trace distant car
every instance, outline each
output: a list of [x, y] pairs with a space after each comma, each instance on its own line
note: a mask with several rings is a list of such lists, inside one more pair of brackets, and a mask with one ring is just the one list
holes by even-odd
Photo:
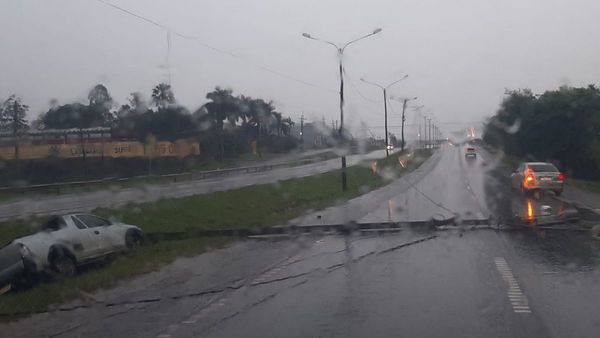
[[386, 148], [388, 150], [393, 150], [394, 148], [395, 147], [391, 144], [388, 144]]
[[[17, 246], [23, 258], [34, 272], [40, 272], [49, 270], [64, 275], [71, 275], [75, 273], [78, 266], [103, 257], [113, 253], [126, 251], [142, 243], [143, 239], [142, 230], [136, 226], [110, 221], [91, 214], [71, 214], [60, 216], [55, 216], [43, 225], [41, 231], [32, 235], [19, 238], [11, 243]], [[16, 255], [11, 251], [11, 256]]]
[[527, 162], [521, 164], [511, 175], [511, 187], [515, 189], [519, 189], [523, 192], [526, 192], [536, 190], [549, 190], [554, 191], [557, 196], [561, 194], [563, 190], [565, 175], [558, 170], [553, 164], [544, 162]]
[[473, 147], [467, 147], [465, 151], [465, 156], [466, 158], [471, 157], [476, 158], [477, 154], [475, 148]]

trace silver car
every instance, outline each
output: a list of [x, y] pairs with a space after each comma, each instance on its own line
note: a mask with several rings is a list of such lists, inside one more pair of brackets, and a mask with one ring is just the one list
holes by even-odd
[[41, 231], [32, 235], [19, 238], [12, 242], [18, 245], [24, 257], [31, 262], [36, 272], [51, 270], [59, 274], [70, 275], [74, 274], [77, 266], [106, 256], [113, 253], [125, 251], [141, 243], [143, 238], [142, 230], [136, 226], [114, 222], [89, 214], [69, 214], [71, 215], [55, 216], [43, 225]]
[[511, 175], [511, 187], [514, 189], [519, 189], [524, 192], [536, 190], [549, 190], [554, 191], [556, 195], [560, 195], [563, 191], [565, 175], [558, 170], [553, 164], [544, 162], [524, 162]]

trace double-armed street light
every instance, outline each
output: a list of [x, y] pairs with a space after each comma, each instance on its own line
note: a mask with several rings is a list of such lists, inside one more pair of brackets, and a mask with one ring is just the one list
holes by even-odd
[[[384, 108], [385, 124], [385, 141], [386, 157], [389, 157], [388, 126], [387, 100], [387, 91], [390, 87], [399, 82], [407, 78], [409, 76], [405, 74], [405, 76], [385, 86], [365, 80], [364, 78], [361, 78], [361, 81], [379, 88], [383, 91]], [[402, 151], [404, 148], [404, 136], [402, 136]], [[404, 110], [403, 113], [403, 118], [402, 125], [404, 125]], [[403, 126], [402, 129], [403, 131]]]
[[[343, 142], [344, 137], [343, 133], [344, 119], [344, 82], [343, 75], [344, 71], [343, 64], [343, 54], [346, 48], [351, 44], [374, 35], [382, 31], [382, 28], [377, 28], [372, 32], [368, 34], [350, 41], [342, 45], [341, 47], [336, 44], [332, 42], [315, 37], [307, 33], [302, 33], [302, 36], [309, 39], [322, 42], [330, 45], [334, 47], [338, 53], [339, 59], [340, 90], [340, 118], [339, 133], [340, 141]], [[341, 158], [342, 176], [342, 189], [344, 192], [347, 188], [346, 163], [346, 158], [343, 154]]]

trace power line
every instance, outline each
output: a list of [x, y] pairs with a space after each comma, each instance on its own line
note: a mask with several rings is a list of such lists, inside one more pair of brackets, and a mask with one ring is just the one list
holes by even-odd
[[[226, 50], [221, 49], [207, 44], [197, 37], [184, 34], [176, 31], [165, 25], [141, 15], [116, 5], [104, 0], [95, 0], [98, 2], [105, 5], [151, 24], [155, 26], [168, 31], [183, 39], [192, 40], [202, 46], [215, 52], [223, 54], [239, 60], [245, 61], [252, 66], [283, 78], [309, 86], [326, 90], [337, 94], [338, 92], [335, 90], [317, 85], [294, 77], [286, 74], [255, 63], [247, 58], [241, 56]], [[170, 48], [170, 39], [167, 47]]]
[[95, 0], [103, 4], [123, 12], [130, 15], [147, 22], [156, 26], [160, 28], [166, 29], [170, 29], [168, 27], [152, 20], [148, 18], [142, 16], [123, 8], [106, 1], [102, 0]]
[[370, 103], [379, 105], [379, 102], [371, 99], [362, 94], [362, 93], [355, 84], [351, 76], [348, 75], [345, 68], [343, 70], [344, 74], [348, 80], [348, 81], [353, 89], [356, 91], [361, 98]]

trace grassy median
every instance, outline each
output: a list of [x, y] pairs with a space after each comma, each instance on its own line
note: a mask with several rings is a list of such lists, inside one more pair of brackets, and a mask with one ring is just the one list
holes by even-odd
[[[340, 188], [340, 172], [336, 171], [312, 176], [281, 181], [275, 184], [256, 185], [233, 190], [173, 199], [167, 199], [151, 203], [133, 204], [117, 209], [96, 209], [95, 213], [140, 226], [146, 233], [157, 232], [177, 232], [209, 229], [260, 228], [281, 224], [310, 210], [317, 210], [340, 203], [389, 183], [389, 172], [399, 176], [416, 168], [427, 158], [427, 153], [423, 156], [414, 157], [401, 164], [397, 154], [377, 163], [378, 172], [386, 171], [387, 176], [375, 173], [372, 163], [347, 168], [348, 180], [348, 189], [343, 193]], [[0, 314], [43, 311], [51, 304], [63, 303], [77, 297], [82, 293], [113, 286], [117, 281], [157, 269], [179, 257], [199, 254], [212, 247], [221, 247], [231, 239], [219, 238], [192, 238], [184, 240], [151, 243], [128, 254], [120, 256], [99, 269], [88, 269], [75, 277], [52, 283], [43, 284], [29, 290], [0, 296]], [[10, 230], [0, 233], [0, 240], [4, 242], [32, 231], [30, 222], [17, 221], [0, 224], [0, 228]]]

